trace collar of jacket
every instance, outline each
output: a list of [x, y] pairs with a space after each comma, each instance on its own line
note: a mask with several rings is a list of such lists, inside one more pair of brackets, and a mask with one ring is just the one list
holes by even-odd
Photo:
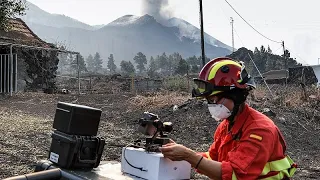
[[[250, 108], [248, 104], [245, 104], [245, 105], [242, 112], [238, 115], [235, 118], [234, 124], [231, 129], [231, 135], [233, 136], [238, 134], [239, 132], [243, 127], [243, 126], [248, 118], [249, 114], [249, 108]], [[228, 121], [228, 125], [229, 127], [229, 123]]]

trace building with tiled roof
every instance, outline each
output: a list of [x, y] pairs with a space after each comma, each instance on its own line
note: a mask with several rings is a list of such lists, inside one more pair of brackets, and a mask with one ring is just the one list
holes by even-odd
[[27, 26], [25, 22], [18, 18], [16, 19], [10, 19], [9, 22], [10, 29], [9, 31], [1, 30], [0, 28], [0, 47], [1, 45], [10, 44], [23, 45], [39, 47], [46, 48], [53, 48], [55, 47], [51, 44], [46, 42], [41, 39]]

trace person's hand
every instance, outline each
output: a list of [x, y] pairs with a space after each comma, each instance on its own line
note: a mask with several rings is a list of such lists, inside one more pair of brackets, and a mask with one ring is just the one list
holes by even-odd
[[173, 161], [179, 161], [186, 160], [192, 153], [196, 153], [190, 149], [182, 145], [176, 143], [172, 141], [173, 142], [169, 142], [171, 143], [166, 144], [159, 148], [162, 153], [166, 159], [167, 158], [168, 158]]

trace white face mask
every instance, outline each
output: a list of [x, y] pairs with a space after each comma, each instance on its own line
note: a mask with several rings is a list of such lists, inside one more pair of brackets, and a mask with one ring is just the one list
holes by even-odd
[[213, 118], [217, 121], [219, 121], [223, 120], [227, 118], [231, 115], [231, 111], [226, 107], [222, 104], [208, 104], [208, 108], [210, 113], [212, 117]]

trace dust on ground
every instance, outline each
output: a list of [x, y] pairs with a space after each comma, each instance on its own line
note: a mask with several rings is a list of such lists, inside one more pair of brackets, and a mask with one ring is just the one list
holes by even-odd
[[[40, 93], [23, 93], [15, 95], [12, 97], [3, 97], [0, 101], [0, 178], [2, 178], [29, 173], [33, 171], [36, 162], [47, 158], [50, 146], [53, 120], [57, 103], [58, 101], [80, 104], [102, 109], [103, 113], [101, 119], [99, 130], [99, 136], [106, 138], [106, 144], [102, 160], [115, 160], [120, 161], [121, 149], [138, 138], [143, 136], [137, 132], [137, 121], [142, 115], [144, 111], [148, 111], [158, 114], [163, 121], [171, 121], [174, 125], [174, 130], [170, 136], [177, 142], [183, 144], [192, 149], [198, 151], [206, 151], [212, 143], [212, 136], [214, 131], [217, 126], [216, 122], [212, 120], [206, 106], [203, 102], [190, 99], [189, 94], [179, 93], [166, 93], [157, 94], [135, 95], [129, 93], [109, 94], [71, 95], [55, 94], [51, 95]], [[318, 179], [320, 175], [320, 124], [319, 111], [314, 108], [317, 104], [302, 106], [299, 108], [289, 108], [281, 106], [277, 106], [272, 103], [260, 102], [252, 102], [251, 105], [261, 111], [268, 108], [276, 114], [272, 118], [279, 127], [284, 135], [287, 143], [287, 153], [297, 162], [299, 167], [294, 179]], [[195, 175], [194, 179], [205, 179], [203, 176]], [[173, 105], [178, 105], [178, 110], [173, 111]]]

